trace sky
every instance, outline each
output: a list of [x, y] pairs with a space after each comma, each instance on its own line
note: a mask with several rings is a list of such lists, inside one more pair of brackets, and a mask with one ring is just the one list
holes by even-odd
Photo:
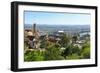
[[60, 13], [54, 12], [40, 12], [28, 11], [24, 11], [24, 15], [25, 19], [24, 17], [24, 23], [27, 24], [31, 24], [36, 23], [37, 24], [41, 24], [54, 25], [52, 24], [61, 25], [87, 25], [88, 24], [89, 26], [90, 22], [91, 16], [90, 14], [74, 13], [62, 13], [58, 12]]

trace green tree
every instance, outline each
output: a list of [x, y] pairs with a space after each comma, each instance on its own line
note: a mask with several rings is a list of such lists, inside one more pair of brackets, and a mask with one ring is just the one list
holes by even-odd
[[62, 57], [63, 55], [65, 59], [66, 57], [67, 56], [72, 54], [72, 49], [74, 48], [70, 45], [65, 47], [67, 48], [63, 51], [65, 52], [62, 52]]
[[45, 60], [60, 60], [65, 59], [61, 56], [61, 52], [59, 47], [57, 46], [59, 45], [51, 44], [53, 45], [49, 45], [46, 50], [45, 56]]
[[62, 57], [63, 55], [65, 59], [67, 55], [68, 56], [70, 57], [73, 53], [74, 54], [80, 55], [81, 53], [81, 51], [79, 47], [77, 46], [73, 46], [73, 44], [69, 44], [71, 45], [67, 46], [65, 50], [64, 51], [63, 53], [62, 51]]
[[80, 48], [76, 45], [77, 46], [73, 46], [72, 51], [72, 53], [79, 55], [81, 54], [81, 48]]
[[69, 36], [65, 34], [63, 34], [62, 38], [61, 36], [61, 41], [59, 42], [61, 46], [61, 47], [65, 47], [69, 45], [70, 43], [70, 38], [71, 40], [70, 36]]
[[76, 43], [77, 39], [78, 41], [78, 37], [79, 36], [75, 35], [72, 37], [73, 43]]

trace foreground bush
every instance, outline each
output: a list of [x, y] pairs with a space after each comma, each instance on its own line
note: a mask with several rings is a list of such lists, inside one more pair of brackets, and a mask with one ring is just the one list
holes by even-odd
[[25, 51], [27, 52], [23, 55], [25, 55], [24, 60], [25, 61], [43, 61], [44, 59], [44, 51], [36, 50], [32, 50], [34, 51]]

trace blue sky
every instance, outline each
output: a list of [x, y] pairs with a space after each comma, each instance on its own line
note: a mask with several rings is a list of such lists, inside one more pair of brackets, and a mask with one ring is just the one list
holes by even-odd
[[25, 19], [24, 17], [25, 22], [24, 20], [25, 24], [34, 24], [32, 23], [40, 24], [51, 24], [49, 25], [55, 24], [59, 25], [63, 24], [67, 25], [71, 24], [69, 25], [83, 25], [90, 24], [91, 15], [89, 14], [84, 14], [76, 13], [78, 14], [74, 13], [62, 13], [48, 12], [36, 12], [28, 11], [24, 11], [24, 15]]

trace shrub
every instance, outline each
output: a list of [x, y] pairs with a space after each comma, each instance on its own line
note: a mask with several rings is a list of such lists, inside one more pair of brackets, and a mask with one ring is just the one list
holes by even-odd
[[43, 61], [44, 59], [44, 51], [36, 50], [32, 50], [34, 51], [25, 51], [27, 52], [23, 55], [25, 55], [24, 60], [27, 61]]
[[77, 54], [71, 54], [73, 55], [66, 56], [67, 61], [68, 60], [75, 59], [80, 59], [80, 56]]
[[82, 52], [82, 56], [85, 60], [86, 59], [90, 58], [90, 48], [88, 47], [86, 48], [84, 48]]

